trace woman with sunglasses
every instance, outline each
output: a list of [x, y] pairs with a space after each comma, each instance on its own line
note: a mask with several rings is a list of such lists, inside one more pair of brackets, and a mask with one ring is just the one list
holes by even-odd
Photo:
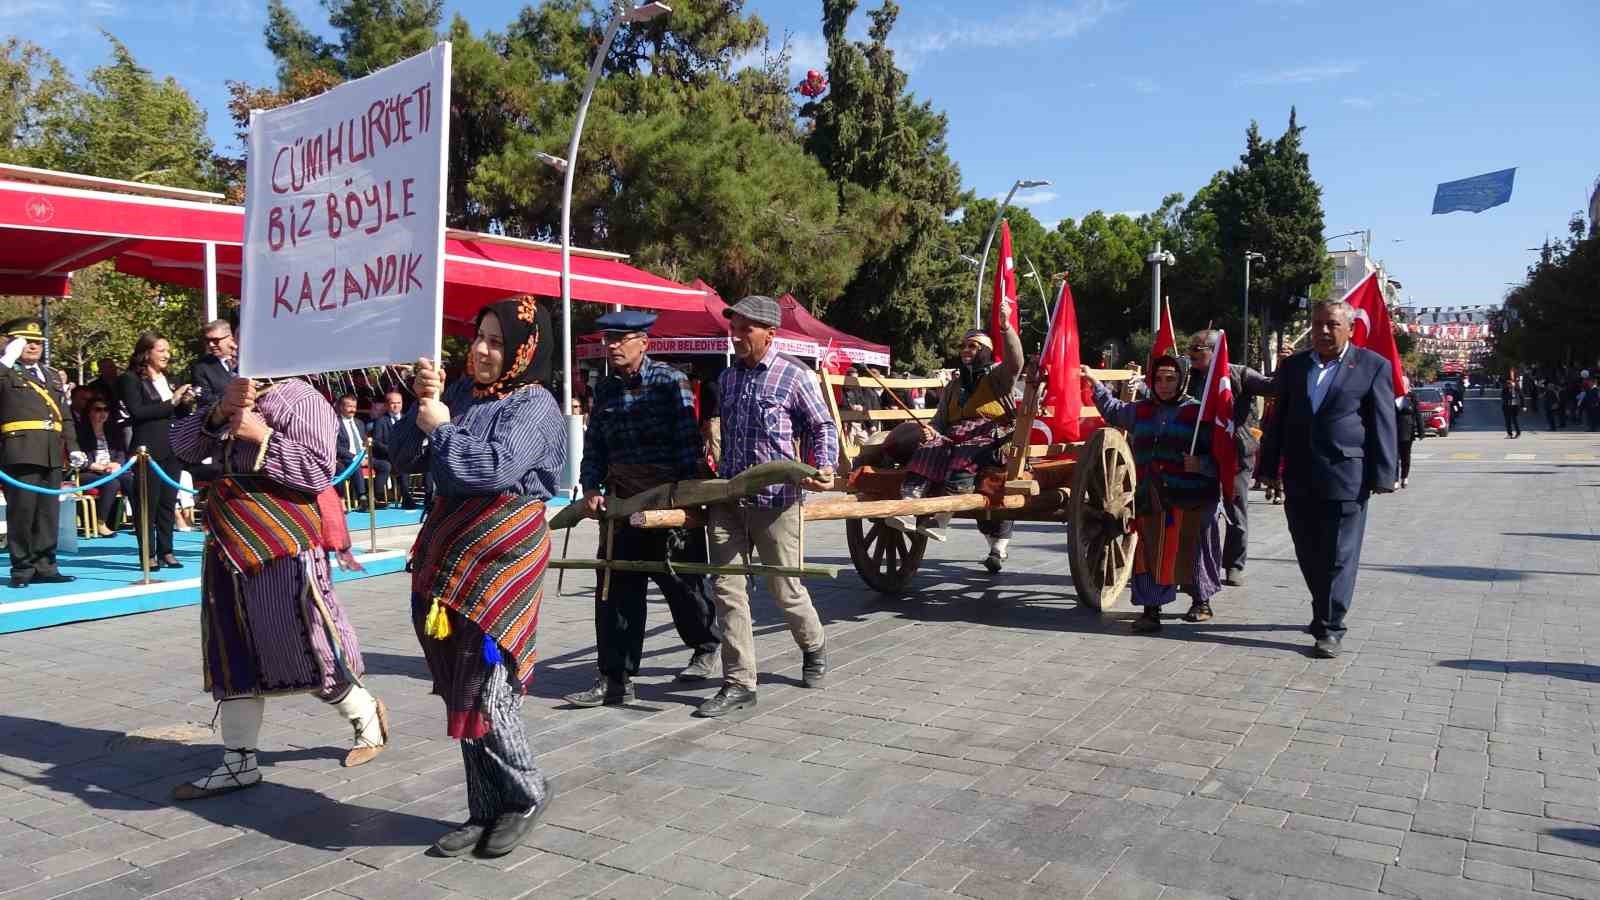
[[[84, 481], [96, 480], [117, 470], [127, 459], [127, 445], [120, 430], [109, 425], [111, 415], [110, 402], [97, 391], [91, 390], [91, 399], [88, 403], [86, 415], [78, 424], [78, 445], [90, 460], [82, 470]], [[98, 488], [96, 500], [96, 518], [98, 534], [102, 537], [112, 536], [115, 532], [113, 522], [119, 498], [125, 496], [133, 500], [136, 483], [132, 470]]]

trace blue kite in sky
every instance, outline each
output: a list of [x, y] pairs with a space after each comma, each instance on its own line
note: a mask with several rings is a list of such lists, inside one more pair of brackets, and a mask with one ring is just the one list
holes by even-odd
[[1464, 179], [1438, 184], [1431, 214], [1443, 214], [1457, 211], [1480, 212], [1505, 203], [1511, 198], [1516, 167]]

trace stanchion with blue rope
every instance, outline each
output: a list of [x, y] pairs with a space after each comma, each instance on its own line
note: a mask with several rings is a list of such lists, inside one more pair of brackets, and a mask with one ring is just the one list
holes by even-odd
[[19, 481], [0, 469], [0, 481], [14, 488], [46, 495], [63, 496], [80, 493], [99, 488], [119, 478], [135, 465], [136, 460], [130, 459], [118, 469], [90, 483], [61, 489], [44, 488]]
[[158, 583], [157, 579], [152, 579], [150, 561], [150, 518], [148, 472], [153, 463], [150, 459], [147, 448], [141, 445], [137, 450], [136, 457], [139, 463], [138, 483], [139, 505], [139, 526], [138, 540], [142, 578], [137, 584], [148, 585]]
[[[369, 552], [376, 553], [378, 549], [377, 545], [376, 526], [375, 491], [375, 468], [369, 467], [367, 475], [367, 502], [369, 517]], [[370, 456], [373, 443], [372, 437], [368, 437], [360, 457], [364, 458]]]

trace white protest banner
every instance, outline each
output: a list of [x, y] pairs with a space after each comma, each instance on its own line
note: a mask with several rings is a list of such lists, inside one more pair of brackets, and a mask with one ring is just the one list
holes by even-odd
[[384, 365], [437, 356], [441, 339], [444, 271], [444, 233], [450, 90], [451, 45], [443, 42], [428, 51], [313, 98], [278, 109], [252, 112], [249, 137], [241, 310], [240, 373], [247, 377], [274, 377]]

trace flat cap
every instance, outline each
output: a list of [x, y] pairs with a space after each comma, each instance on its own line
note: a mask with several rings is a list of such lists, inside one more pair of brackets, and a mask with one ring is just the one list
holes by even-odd
[[623, 310], [608, 313], [598, 318], [595, 323], [598, 330], [620, 332], [648, 332], [658, 318], [657, 314], [635, 310]]
[[732, 306], [724, 309], [723, 316], [730, 318], [736, 314], [769, 327], [776, 328], [782, 324], [782, 313], [778, 302], [769, 296], [753, 295], [742, 299]]

